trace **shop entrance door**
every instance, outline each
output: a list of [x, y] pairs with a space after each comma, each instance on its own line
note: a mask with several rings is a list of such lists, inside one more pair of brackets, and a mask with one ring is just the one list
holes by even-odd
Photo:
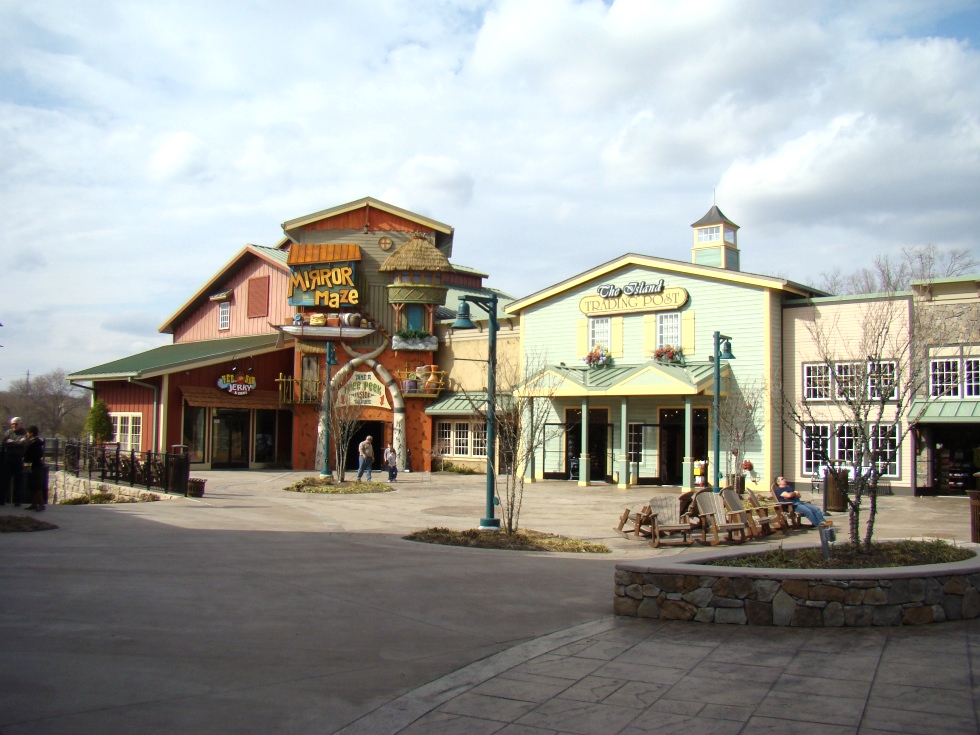
[[359, 458], [358, 447], [368, 436], [372, 436], [375, 460], [372, 466], [373, 471], [383, 467], [383, 460], [385, 445], [384, 423], [376, 421], [362, 422], [352, 438], [347, 450], [345, 468], [348, 472], [352, 470], [356, 473], [359, 465]]
[[[611, 481], [607, 463], [612, 435], [611, 428], [608, 423], [608, 409], [589, 409], [588, 448], [590, 458], [589, 481]], [[582, 414], [581, 409], [566, 409], [566, 469], [571, 480], [579, 479], [578, 464], [581, 451], [582, 428], [581, 421]]]
[[246, 409], [236, 409], [214, 408], [213, 413], [211, 458], [211, 466], [215, 469], [230, 469], [247, 468], [249, 459], [248, 453], [250, 444], [249, 437], [250, 411]]
[[[684, 440], [684, 409], [660, 409], [660, 477], [664, 485], [680, 485], [683, 477]], [[708, 435], [708, 409], [694, 409], [692, 419], [692, 456], [695, 461], [707, 459]]]

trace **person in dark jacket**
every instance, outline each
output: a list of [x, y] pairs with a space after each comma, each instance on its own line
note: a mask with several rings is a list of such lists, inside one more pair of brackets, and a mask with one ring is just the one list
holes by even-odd
[[[10, 421], [10, 429], [5, 433], [2, 441], [3, 455], [3, 463], [0, 469], [0, 505], [4, 505], [8, 500], [12, 500], [13, 504], [17, 506], [21, 505], [24, 493], [24, 464], [23, 459], [27, 444], [26, 432], [22, 425], [21, 417], [13, 417]], [[11, 483], [13, 492], [11, 497]]]
[[32, 503], [26, 509], [40, 512], [45, 510], [46, 469], [44, 465], [44, 441], [38, 436], [38, 428], [35, 424], [27, 428], [27, 445], [23, 459], [25, 467], [27, 491]]

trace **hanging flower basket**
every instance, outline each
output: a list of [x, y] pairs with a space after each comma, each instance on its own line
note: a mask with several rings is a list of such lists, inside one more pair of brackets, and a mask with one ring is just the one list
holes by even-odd
[[742, 470], [749, 472], [753, 471], [754, 467], [753, 463], [747, 459], [742, 462]]

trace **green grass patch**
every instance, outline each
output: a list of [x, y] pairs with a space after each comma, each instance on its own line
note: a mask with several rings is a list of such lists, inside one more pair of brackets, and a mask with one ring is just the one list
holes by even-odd
[[57, 525], [45, 522], [31, 516], [11, 515], [0, 516], [0, 533], [23, 532], [31, 532], [58, 529]]
[[589, 553], [610, 553], [610, 549], [605, 545], [531, 530], [520, 530], [512, 535], [502, 531], [486, 531], [475, 529], [459, 531], [438, 527], [414, 532], [403, 538], [407, 540], [444, 545], [459, 546], [475, 548], [527, 551], [566, 552]]
[[332, 494], [354, 494], [390, 492], [394, 489], [389, 484], [378, 482], [347, 482], [339, 483], [330, 477], [319, 477], [315, 476], [305, 478], [285, 488], [285, 491], [309, 493]]
[[705, 563], [711, 566], [792, 569], [861, 569], [891, 567], [902, 567], [955, 562], [973, 558], [974, 552], [939, 539], [923, 541], [906, 540], [902, 541], [873, 543], [871, 553], [856, 553], [849, 543], [837, 543], [832, 545], [832, 559], [825, 560], [820, 547], [788, 550], [781, 547], [760, 553]]

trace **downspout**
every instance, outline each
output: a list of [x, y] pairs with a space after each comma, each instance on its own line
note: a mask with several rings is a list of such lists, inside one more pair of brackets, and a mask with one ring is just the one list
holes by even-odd
[[151, 389], [154, 393], [153, 430], [153, 447], [152, 451], [159, 451], [158, 444], [158, 423], [159, 401], [159, 387], [152, 384], [137, 380], [131, 377], [127, 381], [132, 384]]

